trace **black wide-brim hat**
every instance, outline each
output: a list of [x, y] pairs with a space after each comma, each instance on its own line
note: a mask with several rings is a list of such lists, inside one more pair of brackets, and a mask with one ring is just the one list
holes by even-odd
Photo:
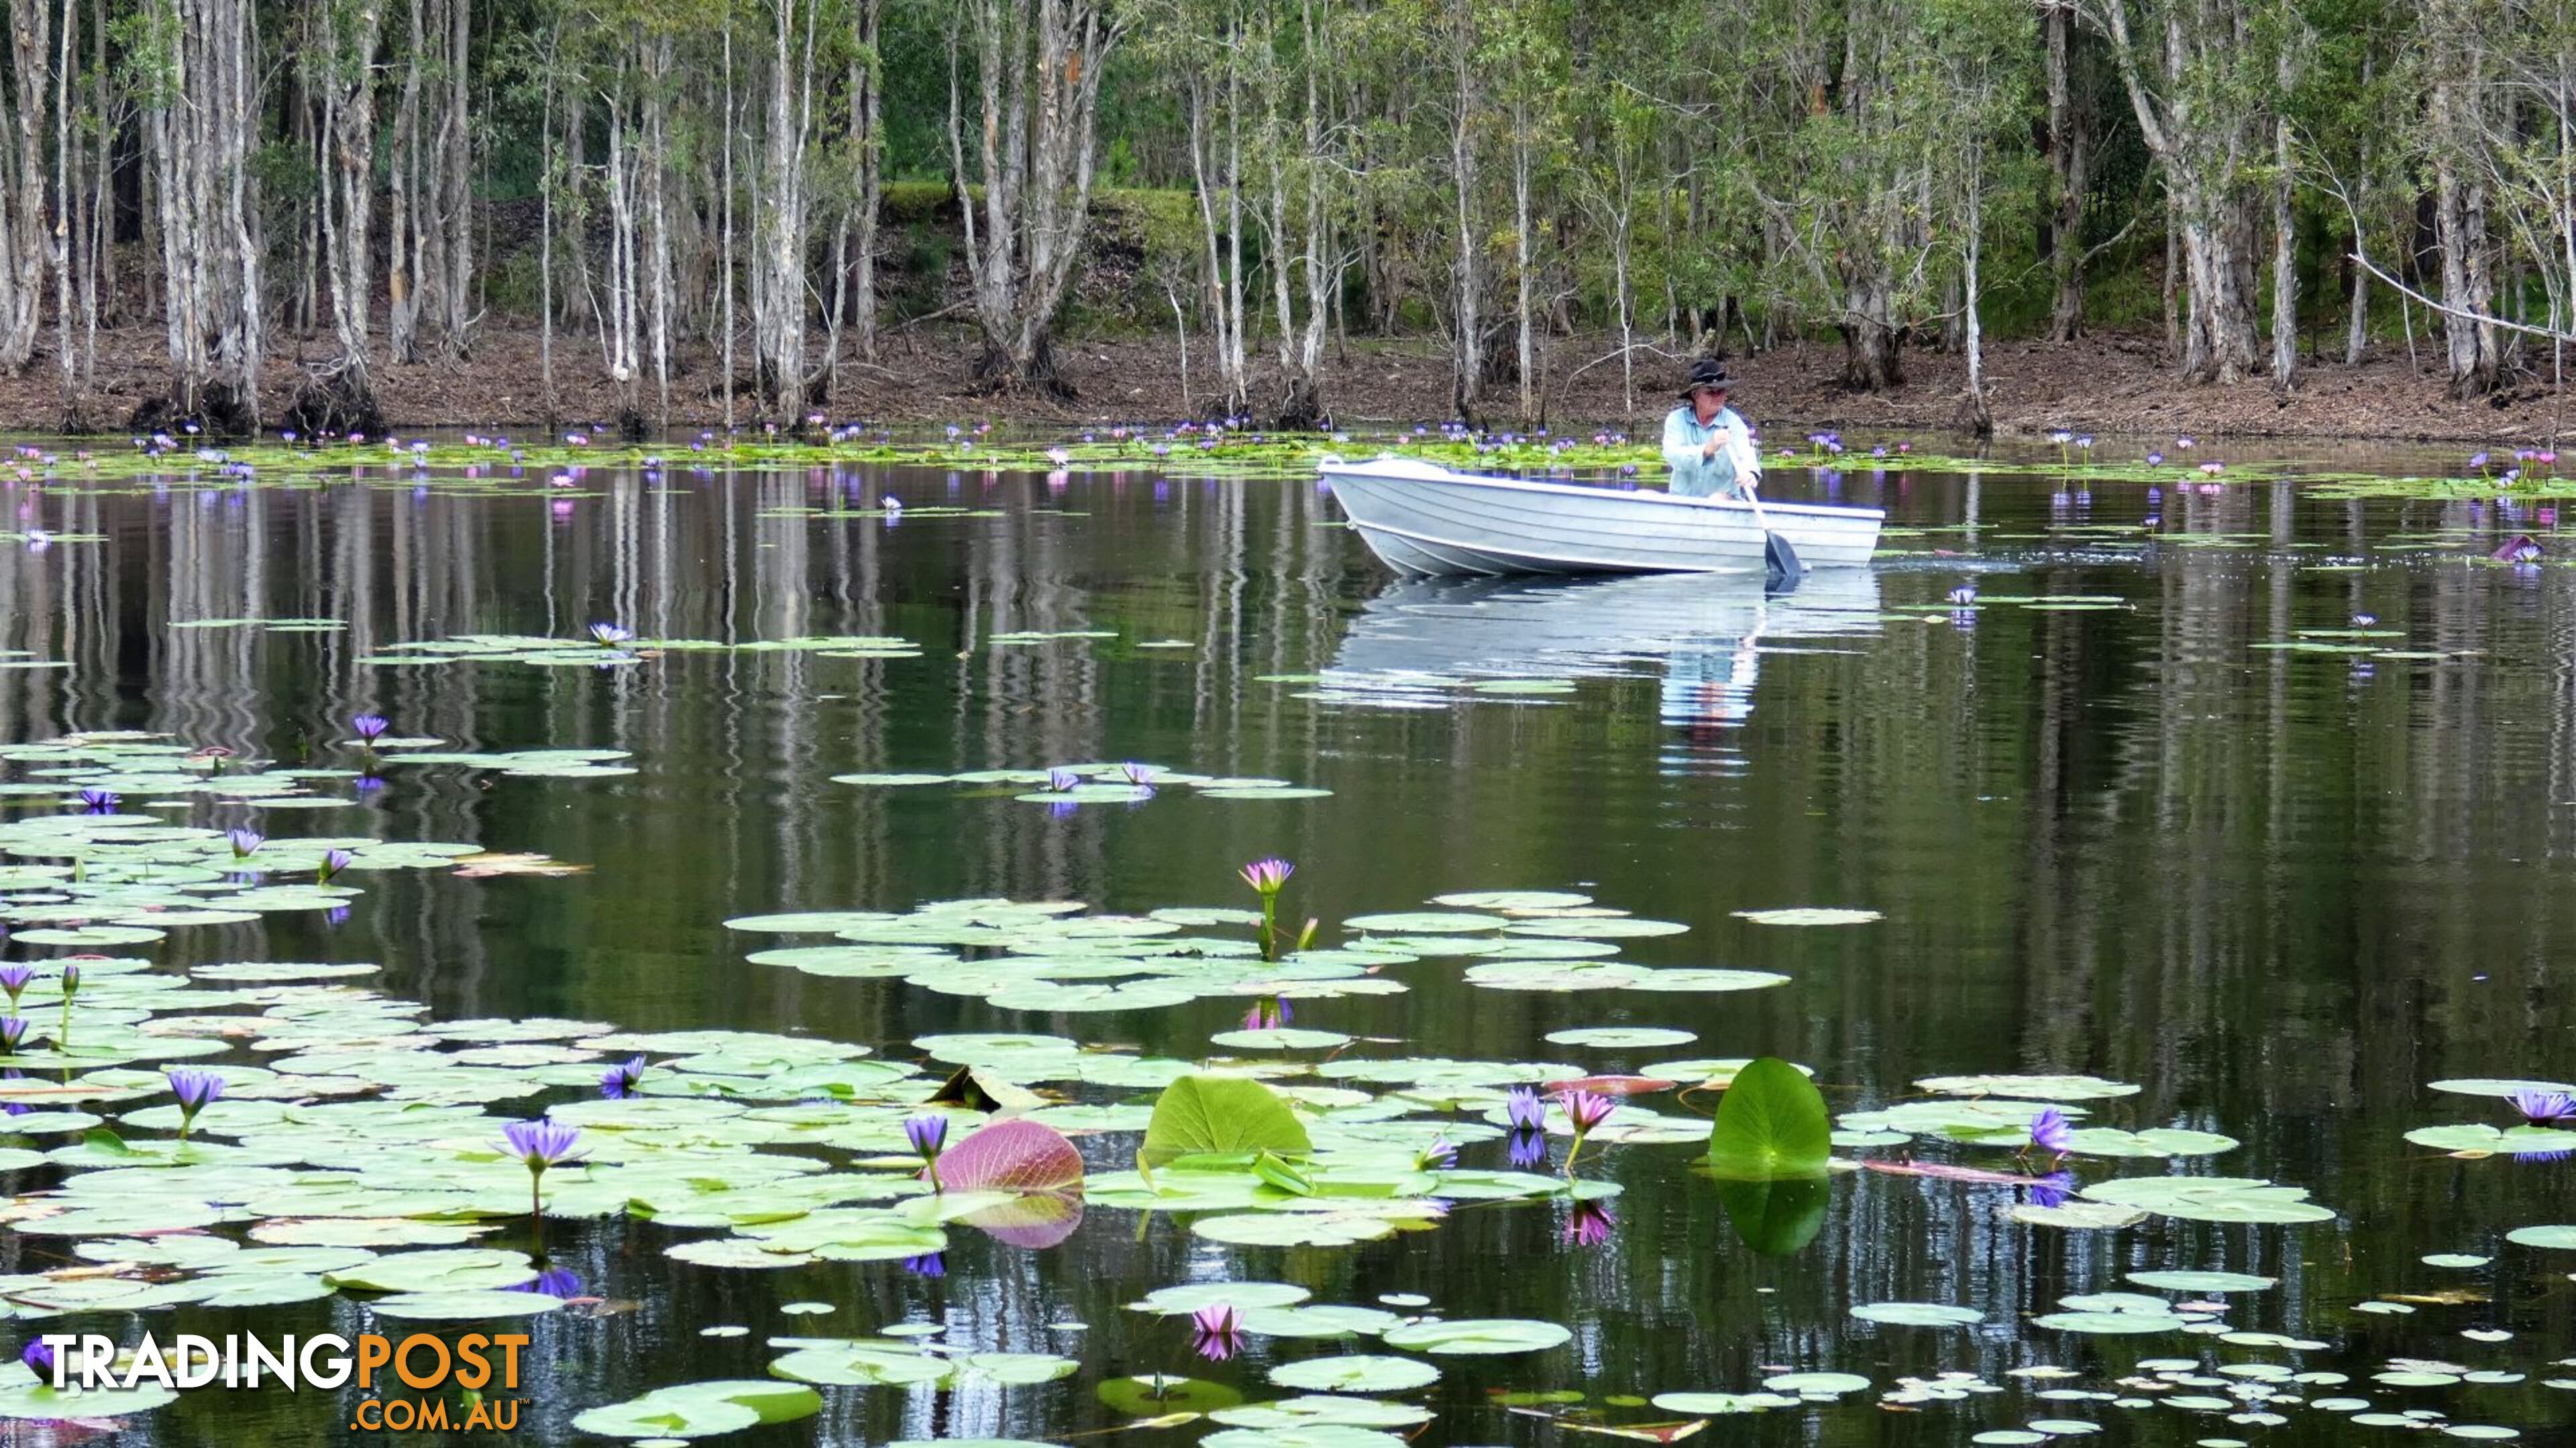
[[1686, 401], [1703, 388], [1714, 387], [1723, 390], [1731, 388], [1731, 380], [1722, 361], [1704, 357], [1695, 363], [1679, 396]]

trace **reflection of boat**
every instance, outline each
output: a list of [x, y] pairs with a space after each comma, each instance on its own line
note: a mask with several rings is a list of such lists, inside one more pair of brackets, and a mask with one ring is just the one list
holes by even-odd
[[1765, 526], [1787, 538], [1808, 568], [1867, 563], [1885, 514], [1876, 509], [1764, 502], [1759, 517], [1746, 501], [1461, 474], [1414, 458], [1384, 457], [1362, 462], [1326, 461], [1320, 471], [1358, 531], [1380, 559], [1407, 575], [1725, 572], [1763, 560]]
[[1880, 616], [1878, 579], [1867, 569], [1812, 574], [1792, 593], [1766, 593], [1758, 560], [1738, 576], [1678, 575], [1575, 581], [1493, 579], [1408, 581], [1390, 586], [1362, 606], [1325, 677], [1333, 683], [1440, 677], [1540, 678], [1635, 673], [1639, 663], [1666, 663], [1667, 693], [1721, 684], [1732, 695], [1748, 694], [1757, 646], [1789, 640], [1875, 633]]

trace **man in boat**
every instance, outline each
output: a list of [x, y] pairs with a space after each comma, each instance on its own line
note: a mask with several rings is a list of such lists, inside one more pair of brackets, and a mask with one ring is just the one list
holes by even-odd
[[1671, 472], [1667, 490], [1676, 496], [1741, 498], [1759, 485], [1759, 455], [1746, 422], [1726, 404], [1730, 380], [1722, 361], [1706, 357], [1694, 364], [1678, 406], [1667, 415], [1660, 451]]

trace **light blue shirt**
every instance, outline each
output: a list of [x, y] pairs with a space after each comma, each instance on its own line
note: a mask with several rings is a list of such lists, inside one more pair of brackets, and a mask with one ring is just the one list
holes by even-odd
[[1693, 404], [1684, 401], [1667, 415], [1661, 445], [1662, 457], [1670, 469], [1669, 492], [1682, 497], [1740, 496], [1734, 462], [1723, 445], [1712, 458], [1702, 459], [1702, 451], [1710, 441], [1734, 437], [1750, 445], [1750, 431], [1743, 419], [1730, 408], [1722, 408], [1709, 425], [1699, 423]]

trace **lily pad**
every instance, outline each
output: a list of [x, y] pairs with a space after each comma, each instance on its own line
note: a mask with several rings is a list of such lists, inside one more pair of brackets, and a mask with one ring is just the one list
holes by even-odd
[[1396, 1392], [1422, 1387], [1438, 1380], [1440, 1369], [1418, 1359], [1378, 1355], [1345, 1355], [1286, 1363], [1271, 1370], [1268, 1380], [1280, 1386], [1315, 1392], [1366, 1393]]
[[1881, 912], [1866, 909], [1827, 907], [1798, 907], [1775, 909], [1734, 911], [1734, 915], [1755, 924], [1774, 926], [1829, 926], [1867, 923], [1883, 918]]
[[1554, 1044], [1589, 1046], [1604, 1048], [1648, 1048], [1681, 1045], [1697, 1039], [1695, 1032], [1663, 1027], [1589, 1027], [1562, 1029], [1548, 1033], [1544, 1039]]
[[1926, 1303], [1885, 1302], [1857, 1305], [1850, 1310], [1852, 1316], [1868, 1321], [1901, 1326], [1944, 1327], [1972, 1325], [1983, 1321], [1984, 1314], [1979, 1310], [1962, 1306]]
[[1387, 1346], [1439, 1355], [1487, 1355], [1540, 1351], [1570, 1342], [1573, 1333], [1561, 1324], [1525, 1319], [1467, 1319], [1430, 1321], [1388, 1329], [1382, 1336]]
[[1307, 1131], [1282, 1099], [1260, 1082], [1246, 1079], [1198, 1075], [1175, 1080], [1158, 1099], [1138, 1159], [1149, 1168], [1192, 1155], [1253, 1155], [1264, 1151], [1301, 1155], [1313, 1150]]
[[1830, 1157], [1830, 1116], [1819, 1092], [1806, 1075], [1786, 1061], [1763, 1056], [1739, 1071], [1722, 1099], [1711, 1131], [1708, 1158], [1712, 1170], [1721, 1176], [1746, 1182], [1823, 1175]]
[[795, 1421], [821, 1411], [821, 1396], [802, 1384], [755, 1380], [705, 1382], [662, 1388], [622, 1403], [594, 1408], [576, 1415], [571, 1424], [577, 1431], [606, 1437], [688, 1439], [725, 1433], [759, 1425]]

